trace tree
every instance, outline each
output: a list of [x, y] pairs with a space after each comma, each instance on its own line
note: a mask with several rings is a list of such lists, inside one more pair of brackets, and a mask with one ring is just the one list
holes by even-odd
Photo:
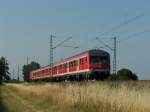
[[11, 79], [10, 78], [9, 73], [10, 75], [9, 70], [9, 66], [7, 61], [5, 57], [1, 57], [0, 60], [0, 85], [3, 81], [7, 81]]
[[35, 70], [40, 68], [40, 64], [36, 62], [32, 61], [30, 64], [26, 65], [24, 65], [22, 71], [23, 69], [23, 75], [24, 81], [25, 81], [29, 82], [30, 80], [30, 72], [33, 70]]
[[117, 72], [116, 79], [119, 80], [138, 80], [138, 78], [136, 74], [132, 73], [132, 71], [128, 69], [124, 69], [126, 68], [122, 69]]

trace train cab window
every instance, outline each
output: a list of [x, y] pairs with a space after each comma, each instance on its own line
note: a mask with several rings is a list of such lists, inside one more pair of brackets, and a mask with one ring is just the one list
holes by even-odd
[[108, 56], [91, 56], [90, 59], [90, 63], [93, 65], [108, 65], [109, 63]]

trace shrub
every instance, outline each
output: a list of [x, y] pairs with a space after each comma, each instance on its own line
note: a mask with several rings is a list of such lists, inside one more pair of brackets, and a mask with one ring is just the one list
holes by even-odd
[[132, 73], [132, 71], [128, 69], [127, 69], [123, 68], [125, 69], [121, 69], [117, 72], [116, 79], [119, 80], [138, 80], [138, 78], [136, 74]]

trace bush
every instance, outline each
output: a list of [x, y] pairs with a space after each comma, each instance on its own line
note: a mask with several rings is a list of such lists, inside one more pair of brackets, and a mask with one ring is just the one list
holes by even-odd
[[125, 69], [121, 69], [117, 72], [116, 79], [119, 80], [138, 80], [138, 78], [136, 74], [132, 73], [132, 71], [128, 69], [127, 69], [123, 68]]
[[128, 69], [127, 69], [123, 68], [125, 69], [120, 69], [115, 76], [115, 74], [110, 75], [110, 76], [106, 79], [111, 81], [116, 80], [138, 80], [138, 78], [136, 74], [132, 73], [132, 71]]

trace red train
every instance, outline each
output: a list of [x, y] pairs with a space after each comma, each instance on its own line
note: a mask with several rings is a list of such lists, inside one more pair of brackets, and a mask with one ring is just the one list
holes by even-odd
[[97, 80], [102, 80], [109, 76], [110, 74], [110, 57], [109, 53], [103, 50], [96, 49], [92, 49], [74, 56], [67, 58], [59, 62], [54, 64], [52, 68], [49, 66], [43, 67], [39, 69], [35, 70], [30, 73], [30, 80], [36, 80], [43, 79], [56, 81], [71, 80], [85, 80], [87, 79], [92, 80], [96, 79]]

